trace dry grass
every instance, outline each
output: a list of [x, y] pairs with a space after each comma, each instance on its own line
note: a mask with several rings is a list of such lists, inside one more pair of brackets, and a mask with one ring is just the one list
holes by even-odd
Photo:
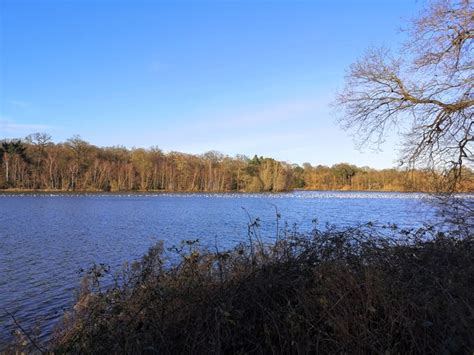
[[57, 353], [308, 353], [472, 353], [474, 349], [474, 243], [469, 231], [456, 232], [446, 235], [427, 228], [416, 230], [400, 230], [392, 225], [383, 236], [367, 225], [341, 231], [333, 228], [314, 230], [309, 236], [287, 231], [272, 245], [264, 245], [258, 237], [257, 221], [249, 226], [250, 242], [227, 251], [203, 250], [196, 241], [185, 242], [173, 251], [179, 256], [170, 264], [162, 244], [155, 245], [142, 260], [127, 267], [115, 279], [113, 285], [105, 288], [101, 285], [104, 275], [110, 275], [109, 270], [103, 266], [92, 269], [84, 281], [81, 294], [73, 311], [66, 316], [56, 332], [50, 348]]

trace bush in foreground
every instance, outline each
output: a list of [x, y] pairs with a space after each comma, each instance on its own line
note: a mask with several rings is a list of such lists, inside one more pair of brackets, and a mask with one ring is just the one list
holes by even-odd
[[283, 353], [472, 353], [474, 346], [474, 242], [469, 230], [446, 235], [429, 228], [414, 230], [400, 230], [393, 225], [382, 234], [368, 225], [342, 231], [331, 228], [306, 235], [288, 231], [272, 245], [264, 245], [252, 225], [249, 229], [250, 242], [226, 251], [203, 249], [195, 242], [189, 241], [174, 249], [178, 256], [171, 263], [162, 244], [155, 245], [142, 260], [126, 267], [109, 287], [102, 286], [104, 276], [110, 273], [104, 266], [93, 268], [85, 279], [80, 296], [72, 312], [67, 314], [55, 334], [50, 349], [58, 353]]

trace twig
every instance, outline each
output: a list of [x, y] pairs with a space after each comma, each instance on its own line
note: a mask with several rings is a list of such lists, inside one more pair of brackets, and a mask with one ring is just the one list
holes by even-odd
[[11, 317], [16, 327], [26, 336], [29, 341], [41, 354], [45, 354], [47, 352], [39, 346], [30, 336], [26, 331], [19, 323], [16, 319], [14, 315], [6, 309], [4, 307], [4, 312]]

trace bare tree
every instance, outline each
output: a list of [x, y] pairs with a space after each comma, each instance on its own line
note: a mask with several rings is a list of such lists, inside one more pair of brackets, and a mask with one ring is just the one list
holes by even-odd
[[51, 143], [52, 139], [51, 135], [50, 135], [46, 133], [35, 133], [28, 135], [25, 139], [26, 142], [33, 145], [38, 146], [40, 149], [41, 153], [43, 153], [46, 146]]
[[420, 17], [413, 21], [408, 32], [408, 41], [400, 52], [395, 55], [386, 49], [371, 49], [348, 69], [345, 89], [338, 95], [335, 104], [344, 110], [340, 122], [344, 128], [354, 130], [359, 144], [380, 144], [389, 130], [398, 129], [404, 137], [404, 148], [401, 155], [401, 163], [406, 166], [430, 168], [442, 173], [453, 182], [452, 187], [459, 180], [463, 166], [472, 167], [474, 163], [473, 153], [474, 131], [474, 62], [472, 45], [474, 37], [474, 5], [472, 0], [451, 1], [445, 0], [430, 3]]

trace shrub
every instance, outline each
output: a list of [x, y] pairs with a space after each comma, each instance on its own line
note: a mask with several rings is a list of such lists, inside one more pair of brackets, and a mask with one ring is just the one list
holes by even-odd
[[66, 315], [54, 334], [50, 349], [58, 353], [251, 353], [471, 353], [474, 349], [474, 247], [472, 235], [467, 231], [443, 233], [428, 227], [416, 230], [405, 230], [389, 225], [384, 234], [368, 225], [342, 230], [329, 227], [306, 235], [286, 229], [273, 245], [266, 245], [260, 240], [255, 223], [249, 226], [249, 242], [224, 251], [201, 248], [198, 241], [187, 241], [172, 249], [176, 257], [170, 258], [162, 243], [156, 245], [139, 261], [128, 266], [105, 288], [104, 280], [110, 279], [110, 270], [102, 265], [92, 269], [84, 280], [81, 293], [73, 310]]

